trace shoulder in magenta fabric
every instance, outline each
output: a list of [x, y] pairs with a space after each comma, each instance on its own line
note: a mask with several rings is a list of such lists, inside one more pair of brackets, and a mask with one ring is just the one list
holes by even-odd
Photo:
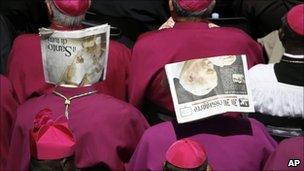
[[12, 86], [10, 82], [7, 78], [2, 75], [0, 75], [0, 170], [2, 170], [6, 163], [6, 158], [8, 154], [8, 150], [12, 132], [14, 121], [15, 123], [16, 115], [16, 110], [19, 104], [18, 104], [16, 99], [15, 98], [15, 94], [13, 90]]
[[208, 23], [200, 22], [185, 22], [181, 23], [176, 23], [173, 28], [150, 32], [143, 35], [139, 38], [134, 47], [132, 53], [132, 58], [130, 68], [130, 74], [128, 87], [129, 99], [130, 103], [141, 109], [145, 98], [157, 105], [167, 109], [173, 112], [173, 105], [168, 85], [166, 82], [166, 76], [164, 70], [164, 66], [169, 63], [183, 61], [191, 59], [225, 55], [238, 55], [243, 54], [247, 55], [247, 59], [249, 68], [256, 64], [264, 62], [261, 46], [247, 35], [243, 32], [235, 28], [215, 27], [210, 28]]
[[[99, 167], [100, 166], [114, 170], [124, 170], [124, 164], [128, 162], [135, 149], [140, 138], [148, 126], [147, 122], [141, 113], [133, 107], [124, 102], [107, 95], [96, 93], [72, 100], [69, 109], [69, 119], [66, 121], [71, 131], [76, 142], [74, 154], [77, 168]], [[11, 170], [18, 170], [23, 171], [28, 170], [30, 159], [30, 151], [29, 130], [34, 127], [34, 119], [37, 113], [42, 109], [49, 108], [53, 113], [50, 118], [54, 120], [60, 116], [64, 116], [65, 107], [63, 98], [53, 94], [46, 94], [36, 98], [30, 99], [18, 108], [16, 122], [13, 131], [9, 153], [8, 168]], [[94, 90], [96, 90], [92, 87], [70, 88], [56, 87], [56, 91], [67, 97], [70, 97]]]
[[138, 145], [128, 165], [127, 170], [133, 171], [148, 170], [161, 170], [164, 162], [166, 159], [166, 153], [172, 143], [182, 138], [190, 138], [199, 143], [203, 143], [208, 158], [208, 162], [213, 170], [232, 170], [236, 171], [253, 170], [262, 170], [262, 169], [267, 158], [274, 150], [276, 146], [276, 142], [271, 137], [264, 126], [259, 122], [253, 119], [244, 119], [220, 116], [195, 122], [180, 125], [175, 122], [165, 122], [151, 127], [145, 132]]
[[303, 164], [304, 158], [304, 153], [303, 149], [304, 145], [304, 136], [299, 136], [301, 137], [295, 137], [284, 140], [277, 146], [276, 150], [272, 153], [268, 159], [264, 168], [265, 171], [269, 171], [282, 170], [287, 171], [291, 170], [296, 171], [302, 171], [304, 168], [304, 162]]
[[[18, 101], [21, 103], [32, 97], [41, 95], [53, 89], [53, 85], [45, 83], [41, 53], [40, 39], [38, 35], [30, 34], [26, 34], [20, 36], [15, 39], [8, 61], [8, 75], [7, 73], [8, 78], [12, 83], [13, 87], [16, 92]], [[95, 84], [101, 92], [112, 96], [125, 101], [126, 99], [126, 82], [128, 73], [128, 69], [130, 61], [130, 50], [123, 45], [114, 41], [110, 41], [109, 55], [107, 73], [107, 78], [105, 81]]]

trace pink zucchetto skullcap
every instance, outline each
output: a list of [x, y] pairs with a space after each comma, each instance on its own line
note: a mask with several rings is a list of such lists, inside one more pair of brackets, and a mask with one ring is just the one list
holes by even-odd
[[90, 0], [53, 0], [53, 1], [55, 5], [58, 9], [61, 12], [66, 15], [73, 16], [79, 16], [83, 14], [87, 11], [90, 6]]
[[289, 10], [289, 12], [287, 14], [287, 22], [290, 28], [296, 33], [303, 36], [304, 34], [304, 4], [300, 4], [300, 5], [295, 6]]
[[170, 146], [166, 153], [166, 161], [168, 162], [172, 165], [179, 168], [187, 169], [191, 169], [199, 167], [204, 164], [207, 160], [206, 152], [205, 151], [203, 146], [197, 142], [192, 140], [193, 139], [185, 138], [187, 139], [182, 139], [177, 141]]
[[178, 4], [179, 4], [181, 8], [185, 10], [194, 12], [201, 11], [205, 9], [210, 5], [213, 0], [176, 0]]

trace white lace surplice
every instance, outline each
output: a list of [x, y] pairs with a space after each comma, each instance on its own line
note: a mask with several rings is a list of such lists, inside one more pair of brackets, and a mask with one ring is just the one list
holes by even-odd
[[249, 82], [251, 86], [255, 109], [257, 113], [258, 112], [275, 116], [286, 117], [299, 117], [304, 118], [304, 87], [287, 84], [278, 82], [278, 81], [274, 72], [274, 64], [270, 64], [266, 65], [264, 64], [260, 64], [253, 67], [249, 70]]

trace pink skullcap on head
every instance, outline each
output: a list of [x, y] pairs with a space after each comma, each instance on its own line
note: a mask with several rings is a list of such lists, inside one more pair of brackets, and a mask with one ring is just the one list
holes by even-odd
[[58, 9], [61, 12], [66, 15], [73, 16], [79, 16], [83, 14], [87, 11], [90, 6], [90, 0], [53, 0], [53, 1], [55, 5]]
[[167, 151], [166, 154], [166, 161], [173, 165], [173, 166], [185, 169], [191, 169], [196, 168], [204, 164], [207, 159], [206, 153], [203, 146], [195, 141], [191, 140], [193, 139], [185, 138], [187, 139], [182, 139], [173, 143]]
[[287, 22], [290, 28], [296, 33], [303, 36], [304, 34], [304, 4], [300, 4], [300, 5], [295, 6], [289, 10], [289, 12], [287, 14]]
[[205, 9], [210, 5], [213, 0], [176, 0], [178, 4], [179, 4], [182, 9], [194, 12], [199, 11], [201, 11]]

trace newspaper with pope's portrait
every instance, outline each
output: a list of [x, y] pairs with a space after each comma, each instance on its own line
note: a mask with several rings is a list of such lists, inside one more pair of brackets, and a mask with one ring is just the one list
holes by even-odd
[[110, 27], [108, 24], [92, 27], [80, 30], [70, 31], [61, 31], [43, 28], [39, 29], [39, 33], [41, 38], [41, 49], [45, 80], [46, 82], [58, 85], [61, 84], [66, 84], [78, 86], [96, 83], [97, 82], [106, 78], [106, 72], [108, 56]]
[[174, 105], [176, 115], [178, 123], [184, 123], [209, 117], [227, 112], [254, 112], [253, 102], [250, 88], [247, 81], [247, 74], [248, 70], [247, 65], [246, 55], [225, 55], [227, 56], [210, 57], [206, 58], [206, 57], [179, 62], [166, 65], [165, 68]]

